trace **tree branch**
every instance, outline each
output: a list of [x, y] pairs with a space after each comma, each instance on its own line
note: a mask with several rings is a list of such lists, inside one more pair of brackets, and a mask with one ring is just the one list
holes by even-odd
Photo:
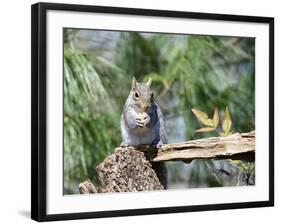
[[236, 160], [255, 161], [255, 131], [247, 133], [236, 133], [232, 135], [225, 137], [213, 137], [182, 142], [183, 143], [167, 144], [163, 145], [160, 149], [151, 149], [147, 146], [139, 147], [128, 147], [131, 148], [150, 153], [149, 158], [152, 162], [171, 161], [178, 160], [186, 162], [189, 162], [195, 159], [231, 159]]

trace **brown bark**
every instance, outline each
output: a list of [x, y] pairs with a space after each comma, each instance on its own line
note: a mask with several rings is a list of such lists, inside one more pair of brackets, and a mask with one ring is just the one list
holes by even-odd
[[99, 164], [96, 168], [102, 186], [97, 187], [92, 183], [88, 180], [84, 182], [79, 185], [79, 190], [81, 194], [93, 193], [114, 192], [131, 192], [144, 191], [159, 190], [163, 190], [164, 188], [150, 162], [145, 155], [145, 153], [134, 149], [128, 148], [124, 148], [120, 149], [116, 149], [114, 153], [107, 157], [103, 162]]
[[179, 160], [189, 162], [195, 159], [227, 159], [253, 161], [255, 160], [255, 131], [248, 133], [236, 133], [232, 135], [225, 137], [214, 137], [208, 138], [189, 141], [181, 143], [171, 144], [167, 144], [157, 151], [154, 158], [151, 160], [155, 162], [164, 161]]

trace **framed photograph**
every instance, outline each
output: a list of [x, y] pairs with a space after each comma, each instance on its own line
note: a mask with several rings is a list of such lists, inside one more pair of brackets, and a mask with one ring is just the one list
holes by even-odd
[[144, 9], [44, 3], [32, 4], [32, 200], [31, 215], [33, 220], [44, 221], [138, 215], [256, 207], [274, 206], [274, 18]]

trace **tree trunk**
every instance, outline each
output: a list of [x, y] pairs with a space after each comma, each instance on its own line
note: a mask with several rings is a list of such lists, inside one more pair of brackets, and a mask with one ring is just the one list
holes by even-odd
[[97, 187], [92, 183], [88, 180], [84, 182], [79, 185], [79, 190], [81, 194], [88, 193], [118, 192], [131, 192], [144, 191], [159, 190], [163, 190], [164, 188], [159, 179], [156, 172], [163, 173], [159, 167], [154, 170], [151, 163], [147, 158], [144, 152], [139, 151], [135, 149], [127, 148], [123, 148], [121, 149], [117, 148], [114, 153], [107, 157], [103, 162], [99, 164], [96, 168], [102, 186]]

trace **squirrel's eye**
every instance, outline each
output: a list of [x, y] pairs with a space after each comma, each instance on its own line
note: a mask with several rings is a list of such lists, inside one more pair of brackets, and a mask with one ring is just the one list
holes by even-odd
[[139, 97], [139, 93], [137, 92], [135, 92], [135, 96], [134, 94], [135, 98], [137, 98]]
[[152, 94], [151, 92], [151, 98], [155, 97], [154, 96], [153, 92]]

